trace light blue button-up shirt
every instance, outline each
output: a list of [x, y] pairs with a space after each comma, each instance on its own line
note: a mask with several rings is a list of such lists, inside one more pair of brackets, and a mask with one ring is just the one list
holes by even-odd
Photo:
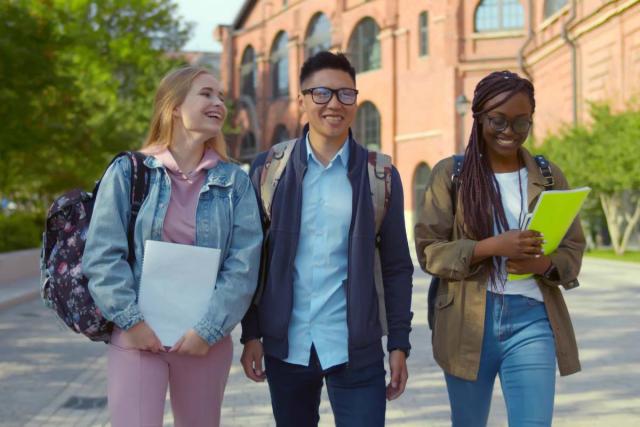
[[303, 191], [300, 234], [294, 266], [294, 302], [288, 331], [289, 345], [289, 354], [285, 362], [308, 366], [312, 344], [314, 345], [322, 368], [326, 369], [348, 361], [348, 337], [345, 281], [347, 277], [349, 232], [352, 214], [352, 188], [347, 175], [349, 156], [348, 139], [326, 167], [314, 156], [307, 134], [306, 144], [308, 165], [303, 182]]

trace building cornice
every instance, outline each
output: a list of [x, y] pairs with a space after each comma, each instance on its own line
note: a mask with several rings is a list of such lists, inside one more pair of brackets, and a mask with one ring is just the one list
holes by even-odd
[[414, 140], [429, 138], [440, 137], [443, 135], [443, 131], [439, 129], [435, 129], [437, 130], [433, 130], [422, 132], [407, 134], [401, 134], [395, 136], [395, 142], [399, 143]]
[[253, 9], [257, 2], [257, 0], [245, 0], [245, 1], [233, 22], [232, 26], [233, 30], [239, 29], [244, 23]]
[[503, 31], [481, 32], [475, 32], [470, 34], [469, 37], [471, 39], [496, 39], [513, 38], [517, 38], [526, 36], [526, 32], [523, 30], [516, 30], [514, 31]]
[[[583, 36], [598, 28], [613, 18], [620, 15], [632, 7], [640, 4], [640, 0], [628, 0], [603, 12], [599, 11], [591, 14], [581, 20], [568, 31], [569, 38], [573, 40], [578, 40]], [[536, 64], [566, 45], [559, 34], [551, 40], [531, 50], [529, 53], [525, 54], [526, 64], [528, 67]]]

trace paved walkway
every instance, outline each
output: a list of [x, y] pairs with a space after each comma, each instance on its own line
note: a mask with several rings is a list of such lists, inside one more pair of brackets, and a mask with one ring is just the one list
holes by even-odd
[[[588, 258], [584, 264], [580, 288], [565, 295], [572, 314], [580, 348], [583, 372], [564, 378], [558, 378], [554, 426], [608, 426], [625, 427], [640, 426], [640, 297], [640, 265], [597, 260]], [[0, 313], [0, 375], [0, 426], [107, 426], [104, 345], [91, 343], [62, 329], [38, 300], [3, 309]], [[412, 334], [413, 351], [409, 363], [410, 377], [407, 389], [400, 399], [387, 405], [387, 424], [391, 426], [449, 426], [449, 407], [442, 373], [432, 360], [426, 324], [426, 296], [428, 277], [417, 270], [414, 282], [414, 330]], [[255, 384], [246, 379], [237, 361], [241, 351], [237, 329], [234, 333], [235, 356], [223, 407], [223, 426], [259, 427], [273, 425], [266, 384]], [[506, 426], [506, 415], [498, 384], [496, 384], [489, 426]], [[333, 426], [333, 420], [325, 393], [321, 409], [321, 426]], [[165, 426], [173, 425], [168, 402]], [[4, 299], [0, 288], [0, 305]]]

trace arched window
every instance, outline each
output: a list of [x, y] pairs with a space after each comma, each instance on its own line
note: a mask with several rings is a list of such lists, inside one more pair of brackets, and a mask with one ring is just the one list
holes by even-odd
[[429, 179], [431, 173], [431, 169], [429, 167], [426, 163], [420, 163], [417, 167], [414, 174], [413, 185], [413, 192], [414, 196], [413, 200], [414, 214], [414, 222], [417, 222], [420, 210], [422, 207], [424, 200], [424, 194], [426, 190]]
[[419, 38], [419, 56], [427, 56], [429, 53], [429, 16], [427, 11], [423, 11], [419, 16], [419, 30], [418, 34]]
[[380, 126], [380, 115], [377, 109], [373, 103], [366, 101], [358, 109], [355, 121], [355, 132], [357, 141], [368, 149], [371, 150], [379, 151], [381, 147]]
[[545, 0], [544, 5], [544, 17], [547, 18], [549, 17], [558, 11], [567, 4], [567, 0]]
[[273, 44], [270, 57], [271, 65], [272, 97], [284, 97], [289, 95], [289, 76], [288, 69], [289, 65], [288, 56], [288, 35], [284, 32], [280, 32], [276, 38]]
[[506, 31], [520, 29], [524, 27], [524, 10], [519, 0], [483, 0], [476, 9], [475, 16], [475, 32], [487, 32]]
[[257, 144], [255, 136], [252, 131], [248, 131], [241, 137], [241, 143], [239, 156], [239, 160], [243, 163], [250, 163], [254, 158], [257, 153]]
[[241, 95], [245, 95], [255, 99], [257, 80], [256, 82], [257, 72], [255, 53], [253, 47], [249, 45], [246, 47], [242, 56], [240, 71], [241, 89]]
[[275, 129], [273, 135], [272, 141], [272, 145], [276, 144], [280, 142], [286, 141], [290, 139], [288, 131], [285, 125], [283, 124], [278, 124]]
[[358, 73], [381, 68], [380, 43], [378, 39], [379, 27], [373, 19], [369, 18], [364, 18], [356, 27], [353, 32], [349, 41], [349, 45], [348, 50], [351, 57], [354, 67]]
[[305, 40], [305, 59], [321, 51], [328, 50], [331, 45], [331, 24], [328, 18], [322, 13], [318, 13], [312, 18]]

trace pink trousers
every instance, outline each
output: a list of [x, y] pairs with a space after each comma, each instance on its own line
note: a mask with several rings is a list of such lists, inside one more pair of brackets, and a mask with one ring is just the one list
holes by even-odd
[[134, 349], [127, 343], [122, 331], [115, 328], [108, 351], [108, 402], [112, 427], [162, 427], [167, 388], [170, 387], [170, 399], [176, 427], [217, 427], [220, 423], [220, 415], [224, 391], [230, 370], [233, 353], [232, 339], [228, 336], [211, 347], [207, 355], [202, 357], [180, 355], [173, 353], [155, 354]]

